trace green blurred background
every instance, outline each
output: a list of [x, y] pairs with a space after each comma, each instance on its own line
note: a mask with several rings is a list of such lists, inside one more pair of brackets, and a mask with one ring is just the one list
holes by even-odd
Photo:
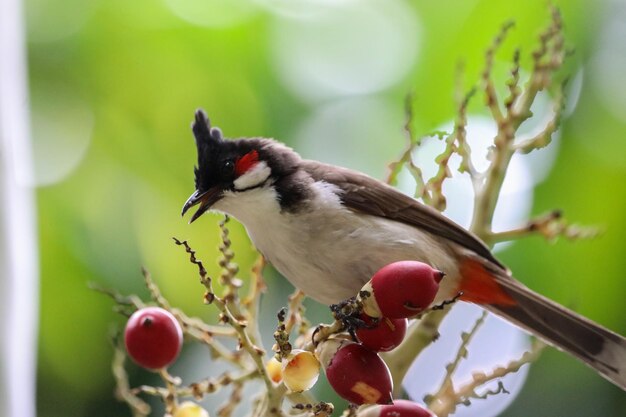
[[[545, 0], [517, 2], [466, 0], [414, 1], [147, 0], [26, 0], [29, 74], [38, 187], [37, 195], [41, 261], [41, 292], [37, 407], [40, 417], [131, 415], [124, 405], [115, 401], [110, 366], [112, 350], [107, 338], [112, 323], [122, 324], [108, 299], [87, 289], [88, 281], [145, 295], [139, 270], [142, 265], [149, 269], [173, 305], [209, 320], [215, 312], [201, 303], [202, 291], [184, 254], [172, 244], [171, 236], [188, 239], [210, 266], [217, 257], [218, 215], [204, 216], [191, 227], [178, 213], [193, 188], [194, 147], [189, 127], [195, 109], [202, 106], [227, 136], [271, 136], [294, 146], [307, 156], [364, 170], [382, 178], [386, 164], [403, 149], [403, 99], [408, 90], [415, 90], [416, 131], [426, 133], [448, 123], [454, 116], [455, 71], [459, 62], [464, 62], [466, 86], [478, 80], [486, 49], [504, 21], [514, 19], [517, 23], [497, 57], [502, 74], [516, 45], [528, 54], [549, 18]], [[604, 235], [592, 241], [545, 243], [541, 238], [525, 238], [498, 254], [528, 286], [626, 335], [626, 258], [624, 254], [626, 235], [626, 86], [625, 4], [617, 1], [573, 0], [557, 2], [563, 13], [568, 44], [576, 47], [565, 72], [577, 77], [581, 96], [562, 126], [559, 150], [549, 177], [534, 188], [533, 214], [560, 207], [575, 222], [603, 225]], [[549, 351], [532, 367], [526, 387], [504, 416], [617, 416], [626, 414], [626, 395], [579, 363], [555, 351]], [[244, 230], [233, 222], [232, 231], [237, 261], [246, 272], [255, 258]], [[266, 301], [268, 322], [290, 288], [270, 270], [270, 295]], [[152, 377], [132, 367], [132, 383], [150, 382]], [[473, 113], [481, 113], [482, 97], [476, 98]], [[323, 309], [313, 315], [325, 320]], [[208, 354], [194, 360], [208, 361]], [[522, 63], [529, 69], [527, 54]]]

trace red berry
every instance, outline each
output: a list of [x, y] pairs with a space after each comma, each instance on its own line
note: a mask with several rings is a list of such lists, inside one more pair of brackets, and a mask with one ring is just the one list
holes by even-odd
[[365, 410], [357, 414], [358, 417], [435, 417], [433, 413], [420, 405], [411, 401], [405, 400], [394, 400], [393, 404], [376, 406], [368, 408]]
[[422, 262], [414, 261], [400, 261], [389, 264], [380, 269], [362, 289], [362, 293], [371, 295], [362, 298], [365, 313], [373, 317], [405, 318], [415, 316], [429, 306], [433, 301], [439, 288], [439, 283], [443, 277], [443, 273]]
[[363, 314], [361, 318], [369, 327], [364, 327], [360, 328], [356, 331], [356, 335], [361, 344], [370, 349], [379, 352], [385, 352], [393, 350], [401, 343], [405, 336], [408, 322], [407, 318], [396, 319], [392, 319], [385, 317], [375, 319]]
[[182, 330], [176, 318], [168, 311], [158, 307], [146, 307], [133, 313], [127, 323], [125, 331], [125, 343], [128, 354], [138, 364], [149, 369], [160, 369], [170, 364], [177, 358], [182, 346]]
[[316, 352], [325, 369], [328, 381], [335, 391], [343, 398], [355, 404], [389, 404], [392, 400], [391, 394], [393, 389], [393, 385], [390, 372], [383, 360], [374, 352], [359, 344], [345, 340], [330, 339], [321, 343]]

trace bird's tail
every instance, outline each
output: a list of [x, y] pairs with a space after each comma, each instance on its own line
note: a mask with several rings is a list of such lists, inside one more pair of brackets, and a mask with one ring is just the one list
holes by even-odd
[[511, 277], [508, 272], [494, 266], [486, 265], [481, 261], [470, 258], [463, 261], [461, 269], [463, 300], [477, 303], [496, 314], [505, 318], [555, 347], [576, 357], [613, 383], [626, 391], [626, 338], [611, 331], [588, 319], [534, 292]]

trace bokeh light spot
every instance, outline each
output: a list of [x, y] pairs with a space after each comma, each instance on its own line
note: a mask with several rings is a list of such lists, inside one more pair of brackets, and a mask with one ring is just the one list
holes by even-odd
[[67, 87], [42, 86], [33, 90], [32, 103], [32, 132], [35, 173], [32, 181], [33, 185], [47, 185], [56, 183], [63, 180], [75, 170], [83, 159], [91, 141], [94, 117], [89, 105]]
[[252, 17], [257, 13], [258, 9], [252, 2], [245, 0], [230, 0], [226, 1], [220, 0], [165, 0], [167, 5], [175, 15], [188, 22], [198, 26], [220, 28], [228, 27], [240, 24], [246, 21]]
[[61, 40], [78, 32], [92, 15], [100, 3], [98, 0], [87, 1], [77, 0], [29, 0], [25, 2], [25, 12], [27, 25], [27, 36], [29, 42], [52, 42]]
[[303, 157], [343, 166], [361, 171], [380, 179], [386, 173], [385, 162], [393, 160], [405, 142], [400, 127], [402, 123], [402, 114], [397, 103], [374, 97], [355, 97], [348, 99], [340, 100], [320, 106], [304, 121], [295, 135], [296, 141], [295, 147]]
[[384, 3], [386, 7], [374, 7], [380, 2], [345, 2], [325, 8], [306, 19], [276, 19], [272, 38], [276, 67], [281, 79], [292, 92], [307, 100], [315, 101], [340, 96], [371, 93], [390, 87], [403, 79], [412, 67], [417, 56], [420, 28], [415, 13], [403, 2], [391, 0]]

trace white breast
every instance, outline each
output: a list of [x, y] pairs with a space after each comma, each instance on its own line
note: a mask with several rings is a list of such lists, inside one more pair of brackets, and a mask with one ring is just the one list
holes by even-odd
[[[229, 193], [213, 207], [218, 210], [230, 214], [243, 223], [256, 247], [286, 278], [312, 298], [325, 304], [330, 304], [355, 295], [364, 283], [381, 267], [394, 261], [411, 259], [423, 261], [447, 273], [446, 282], [452, 282], [457, 273], [455, 262], [448, 255], [448, 248], [426, 233], [404, 224], [378, 217], [354, 212], [343, 207], [337, 198], [335, 185], [317, 181], [314, 185], [316, 195], [312, 200], [312, 210], [295, 214], [281, 212], [274, 189], [270, 187], [259, 188], [240, 193]], [[451, 290], [442, 288], [440, 299], [449, 298]]]

